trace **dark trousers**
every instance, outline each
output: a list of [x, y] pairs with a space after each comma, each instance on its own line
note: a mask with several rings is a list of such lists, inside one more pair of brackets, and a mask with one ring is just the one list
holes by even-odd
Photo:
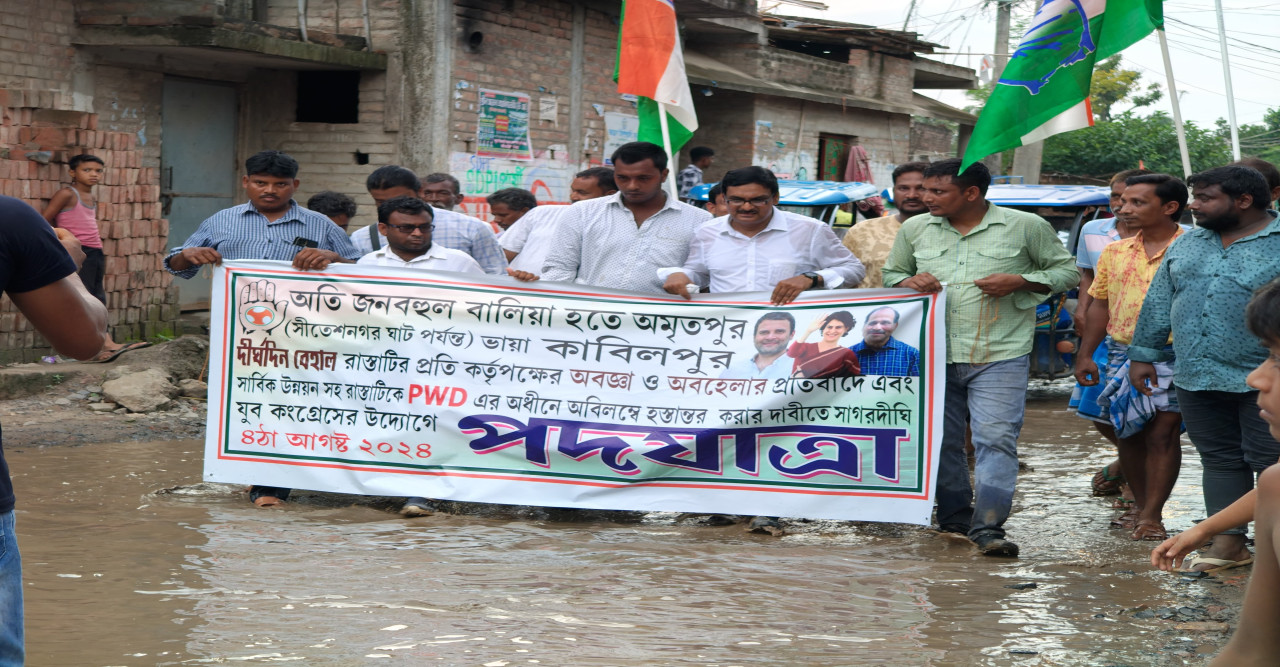
[[101, 248], [81, 247], [86, 256], [78, 274], [87, 291], [105, 305], [107, 300], [104, 288], [105, 264], [105, 256]]
[[[1257, 400], [1258, 392], [1189, 391], [1178, 387], [1176, 391], [1186, 430], [1200, 456], [1203, 469], [1202, 485], [1207, 514], [1212, 515], [1224, 509], [1254, 488], [1256, 476], [1280, 458], [1280, 445], [1270, 434], [1268, 424], [1261, 418]], [[1246, 534], [1246, 526], [1226, 530], [1223, 534]]]

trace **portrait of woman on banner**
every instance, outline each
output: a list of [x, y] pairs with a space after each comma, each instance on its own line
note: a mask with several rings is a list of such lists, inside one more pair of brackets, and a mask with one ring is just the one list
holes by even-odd
[[[841, 343], [841, 339], [854, 329], [857, 320], [847, 311], [836, 311], [815, 320], [788, 348], [787, 355], [794, 359], [792, 376], [814, 379], [855, 376], [860, 374], [859, 360], [856, 353]], [[821, 339], [815, 343], [806, 342], [813, 332], [821, 330]]]

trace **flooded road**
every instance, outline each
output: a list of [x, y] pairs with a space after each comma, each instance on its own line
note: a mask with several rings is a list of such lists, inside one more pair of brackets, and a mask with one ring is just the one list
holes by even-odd
[[[1226, 637], [1179, 624], [1215, 621], [1239, 602], [1247, 571], [1220, 581], [1189, 581], [1149, 569], [1149, 543], [1135, 543], [1108, 529], [1110, 499], [1089, 498], [1088, 479], [1112, 454], [1083, 420], [1064, 414], [1065, 397], [1032, 401], [1022, 439], [1023, 473], [1008, 534], [1023, 547], [1020, 560], [979, 557], [972, 547], [913, 526], [788, 521], [782, 539], [698, 524], [698, 517], [449, 505], [448, 512], [409, 521], [374, 505], [349, 505], [350, 498], [312, 495], [275, 512], [255, 509], [237, 488], [200, 484], [201, 442], [189, 441], [36, 448], [13, 441], [8, 456], [19, 498], [18, 527], [26, 580], [29, 664], [36, 666], [235, 664], [365, 665], [381, 663], [463, 665], [1199, 665]], [[1181, 530], [1201, 515], [1198, 457], [1184, 442], [1184, 469], [1167, 512], [1169, 530]]]

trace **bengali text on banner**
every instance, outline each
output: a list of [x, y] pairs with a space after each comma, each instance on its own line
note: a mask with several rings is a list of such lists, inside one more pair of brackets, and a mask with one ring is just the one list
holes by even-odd
[[[325, 273], [296, 271], [278, 262], [226, 261], [214, 278], [205, 480], [339, 492], [537, 506], [768, 515], [928, 524], [931, 515], [941, 433], [944, 365], [943, 297], [898, 290], [812, 291], [782, 309], [768, 305], [768, 294], [698, 295], [693, 300], [549, 283], [523, 283], [477, 275], [334, 265]], [[869, 316], [895, 321], [892, 337], [861, 353], [864, 374], [853, 374]]]

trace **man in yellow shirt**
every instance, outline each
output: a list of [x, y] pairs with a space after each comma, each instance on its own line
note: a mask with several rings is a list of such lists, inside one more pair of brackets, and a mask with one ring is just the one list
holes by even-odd
[[1128, 350], [1148, 288], [1168, 248], [1183, 231], [1177, 222], [1187, 201], [1188, 189], [1182, 181], [1166, 174], [1147, 174], [1128, 177], [1116, 217], [1137, 233], [1132, 237], [1108, 244], [1099, 256], [1089, 293], [1093, 298], [1086, 314], [1080, 353], [1076, 357], [1076, 378], [1084, 387], [1098, 384], [1100, 373], [1091, 356], [1105, 336], [1108, 347], [1108, 385], [1097, 402], [1115, 427], [1122, 471], [1134, 494], [1135, 504], [1111, 525], [1129, 530], [1133, 540], [1165, 540], [1168, 535], [1162, 523], [1162, 511], [1177, 478], [1181, 460], [1180, 438], [1181, 413], [1171, 385], [1173, 361], [1158, 363], [1158, 385], [1148, 397], [1128, 383]]
[[892, 173], [893, 187], [893, 201], [897, 209], [896, 213], [858, 223], [848, 230], [841, 242], [862, 262], [866, 270], [866, 276], [858, 286], [864, 288], [884, 288], [882, 270], [902, 223], [909, 218], [930, 211], [923, 201], [924, 191], [924, 171], [929, 165], [923, 162], [909, 162], [898, 166]]

